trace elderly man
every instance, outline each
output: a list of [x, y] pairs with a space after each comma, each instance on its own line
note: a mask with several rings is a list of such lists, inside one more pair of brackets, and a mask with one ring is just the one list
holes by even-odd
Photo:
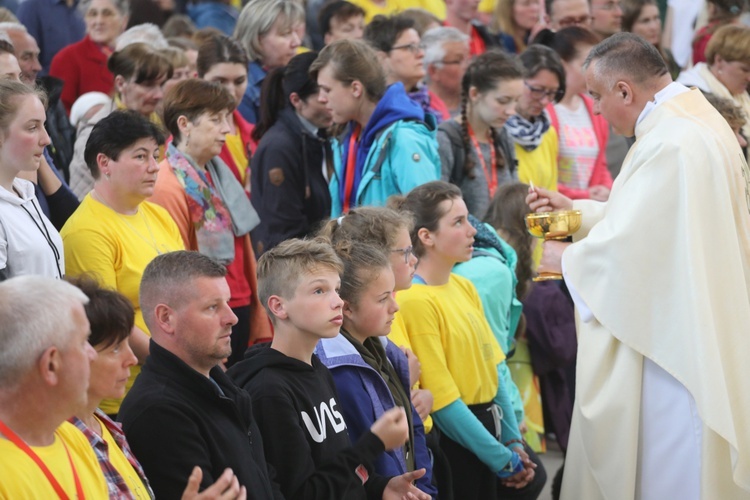
[[0, 283], [0, 478], [0, 498], [107, 498], [107, 487], [93, 451], [82, 433], [65, 420], [86, 407], [91, 362], [97, 354], [88, 343], [89, 325], [83, 305], [89, 300], [82, 292], [66, 282], [37, 276], [22, 276]]
[[118, 416], [133, 451], [141, 463], [158, 498], [180, 498], [187, 478], [197, 463], [202, 473], [201, 489], [208, 487], [230, 467], [250, 499], [282, 499], [278, 486], [273, 483], [265, 460], [261, 435], [251, 415], [250, 396], [229, 379], [219, 365], [231, 352], [231, 327], [238, 321], [228, 304], [230, 296], [225, 267], [196, 252], [179, 251], [158, 256], [145, 268], [140, 287], [140, 301], [144, 319], [151, 333], [150, 354], [138, 378], [123, 402]]
[[750, 172], [732, 130], [697, 89], [690, 90], [672, 81], [661, 55], [651, 44], [631, 33], [620, 33], [594, 47], [584, 65], [586, 82], [595, 107], [621, 135], [636, 136], [608, 202], [574, 201], [538, 188], [526, 198], [533, 210], [581, 209], [584, 222], [573, 243], [546, 242], [540, 271], [562, 270], [577, 307], [579, 343], [576, 399], [563, 484], [563, 499], [750, 499], [750, 394], [746, 385], [750, 377], [748, 326], [750, 322]]
[[0, 33], [5, 33], [8, 37], [13, 45], [17, 59], [21, 69], [20, 80], [28, 85], [34, 85], [38, 74], [42, 68], [39, 60], [40, 50], [35, 38], [29, 34], [25, 26], [18, 23], [7, 22], [5, 23], [0, 23]]
[[429, 92], [441, 100], [451, 117], [456, 117], [460, 113], [461, 90], [461, 81], [470, 61], [469, 46], [469, 36], [452, 27], [439, 27], [427, 31], [423, 36], [425, 77]]

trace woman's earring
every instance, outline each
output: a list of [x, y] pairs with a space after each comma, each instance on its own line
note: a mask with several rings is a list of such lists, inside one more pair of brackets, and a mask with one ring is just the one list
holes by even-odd
[[187, 148], [189, 146], [190, 134], [188, 133], [186, 137], [185, 147]]

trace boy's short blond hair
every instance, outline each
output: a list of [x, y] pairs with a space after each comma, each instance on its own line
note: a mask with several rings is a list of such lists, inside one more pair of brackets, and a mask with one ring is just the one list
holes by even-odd
[[288, 299], [292, 298], [303, 276], [326, 270], [331, 270], [341, 275], [344, 269], [343, 261], [337, 256], [328, 239], [321, 237], [307, 240], [297, 239], [290, 239], [267, 251], [260, 257], [257, 267], [259, 298], [272, 320], [275, 321], [275, 317], [268, 308], [268, 299], [274, 295]]

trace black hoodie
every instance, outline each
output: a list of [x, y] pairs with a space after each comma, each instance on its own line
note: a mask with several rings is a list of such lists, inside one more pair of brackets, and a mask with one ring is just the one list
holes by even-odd
[[[244, 360], [236, 364], [228, 371], [228, 375], [240, 386], [245, 388], [252, 396], [254, 416], [263, 438], [266, 460], [276, 469], [276, 479], [286, 499], [381, 499], [385, 487], [389, 479], [375, 474], [371, 462], [385, 450], [382, 441], [370, 432], [365, 433], [358, 442], [352, 446], [338, 405], [334, 382], [329, 370], [313, 354], [312, 366], [270, 348], [270, 343], [250, 349], [246, 354]], [[362, 476], [369, 477], [363, 488]]]

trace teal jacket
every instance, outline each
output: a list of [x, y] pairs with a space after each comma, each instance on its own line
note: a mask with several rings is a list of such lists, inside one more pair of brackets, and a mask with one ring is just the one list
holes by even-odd
[[[355, 179], [356, 193], [352, 207], [368, 205], [383, 206], [390, 195], [405, 194], [417, 186], [440, 178], [441, 170], [436, 137], [436, 122], [433, 116], [425, 114], [419, 106], [409, 99], [400, 82], [390, 86], [378, 104], [362, 134], [357, 156], [357, 175]], [[331, 217], [338, 217], [342, 214], [344, 171], [350, 132], [342, 140], [333, 142], [333, 156], [334, 172], [329, 185], [332, 201]]]

